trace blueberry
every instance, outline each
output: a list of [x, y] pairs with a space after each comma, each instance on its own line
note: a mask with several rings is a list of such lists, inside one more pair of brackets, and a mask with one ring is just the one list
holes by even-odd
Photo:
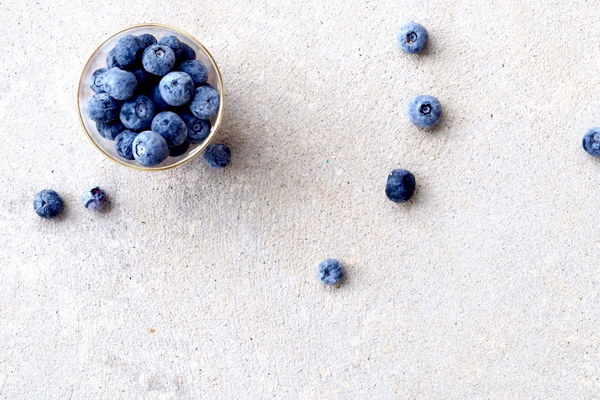
[[318, 277], [321, 281], [323, 283], [327, 285], [333, 285], [339, 283], [343, 279], [344, 271], [343, 265], [339, 261], [335, 259], [326, 259], [319, 264], [318, 269]]
[[177, 68], [180, 71], [187, 73], [191, 77], [193, 82], [195, 86], [199, 86], [205, 84], [208, 79], [208, 70], [204, 64], [197, 60], [189, 60], [181, 63]]
[[141, 68], [137, 68], [130, 70], [136, 78], [137, 84], [137, 88], [138, 92], [143, 91], [155, 83], [154, 79], [154, 75], [150, 74], [145, 69]]
[[169, 154], [169, 149], [166, 140], [158, 133], [151, 131], [144, 131], [136, 136], [133, 142], [132, 148], [134, 157], [138, 162], [144, 166], [156, 166], [165, 160]]
[[437, 98], [426, 95], [418, 95], [409, 104], [408, 111], [408, 115], [412, 123], [418, 127], [423, 128], [427, 128], [431, 127], [437, 123], [442, 113], [442, 107]]
[[119, 120], [115, 120], [107, 123], [101, 122], [96, 122], [96, 126], [99, 133], [103, 138], [110, 140], [114, 140], [120, 133], [126, 129], [124, 125]]
[[120, 103], [105, 93], [98, 93], [89, 98], [86, 104], [86, 111], [89, 118], [97, 122], [109, 122], [117, 118]]
[[172, 49], [175, 55], [176, 59], [180, 59], [182, 55], [183, 51], [182, 44], [178, 38], [174, 36], [170, 35], [172, 36], [167, 36], [160, 39], [158, 43], [160, 45], [167, 46]]
[[207, 164], [211, 167], [216, 168], [224, 168], [229, 164], [231, 156], [230, 154], [230, 150], [227, 145], [221, 144], [211, 144], [204, 150], [204, 159]]
[[186, 72], [170, 72], [162, 78], [159, 84], [160, 94], [166, 103], [172, 106], [180, 106], [189, 103], [194, 94], [194, 84], [191, 77]]
[[175, 64], [175, 55], [172, 49], [167, 46], [159, 45], [152, 45], [145, 49], [142, 59], [142, 63], [145, 70], [155, 75], [162, 76], [166, 75], [172, 69]]
[[107, 70], [106, 68], [101, 68], [93, 72], [91, 79], [90, 88], [96, 93], [102, 93], [104, 92], [103, 85], [104, 80], [104, 76]]
[[204, 119], [208, 119], [216, 115], [219, 109], [220, 101], [219, 92], [210, 86], [206, 85], [196, 88], [193, 100], [190, 105], [190, 110], [197, 118]]
[[589, 154], [595, 157], [600, 157], [600, 128], [596, 127], [591, 129], [583, 136], [583, 140], [582, 142], [584, 150]]
[[185, 112], [180, 115], [181, 118], [185, 123], [188, 129], [188, 136], [187, 140], [192, 144], [197, 144], [203, 142], [209, 135], [211, 129], [211, 125], [210, 120], [196, 118], [194, 115], [189, 112]]
[[120, 115], [120, 119], [124, 126], [135, 131], [140, 131], [149, 128], [152, 121], [155, 115], [155, 108], [153, 102], [147, 97], [143, 95], [139, 95], [133, 99], [125, 102], [121, 108]]
[[107, 55], [106, 59], [107, 67], [107, 68], [118, 67], [120, 68], [121, 67], [118, 62], [117, 63], [115, 49], [113, 48]]
[[408, 201], [412, 196], [415, 190], [416, 184], [414, 175], [409, 171], [402, 169], [395, 169], [389, 174], [385, 190], [387, 196], [392, 202], [401, 203]]
[[144, 49], [152, 45], [153, 45], [157, 44], [157, 40], [153, 35], [149, 34], [144, 34], [137, 36], [140, 41]]
[[132, 148], [133, 142], [137, 134], [135, 132], [128, 130], [123, 130], [115, 139], [115, 146], [117, 154], [121, 157], [128, 160], [133, 160], [134, 158]]
[[139, 38], [133, 35], [125, 35], [119, 39], [114, 49], [115, 58], [118, 64], [122, 67], [127, 67], [135, 63], [140, 61], [143, 49], [144, 49], [142, 42]]
[[180, 62], [197, 59], [196, 58], [196, 53], [194, 49], [190, 46], [184, 42], [180, 42], [182, 51], [180, 56], [178, 59], [179, 63]]
[[81, 200], [83, 205], [88, 209], [93, 211], [97, 211], [103, 208], [105, 204], [107, 198], [105, 193], [100, 187], [94, 187], [85, 191], [82, 196]]
[[170, 111], [162, 112], [156, 115], [152, 121], [151, 130], [160, 134], [164, 137], [169, 147], [177, 146], [183, 143], [187, 136], [187, 127], [183, 120], [176, 114]]
[[149, 91], [148, 95], [150, 99], [151, 99], [155, 106], [155, 110], [157, 111], [161, 111], [165, 110], [170, 107], [169, 106], [164, 100], [161, 95], [159, 85], [157, 85]]
[[398, 34], [397, 39], [400, 46], [405, 52], [413, 54], [421, 52], [426, 47], [428, 40], [428, 33], [425, 27], [415, 22], [410, 22], [402, 26]]
[[190, 143], [186, 140], [181, 144], [177, 146], [172, 147], [171, 146], [169, 155], [172, 157], [177, 157], [183, 155], [188, 149], [190, 145]]
[[50, 219], [56, 217], [62, 213], [64, 206], [63, 200], [58, 193], [52, 190], [47, 189], [43, 190], [36, 195], [33, 201], [33, 206], [36, 213], [41, 217], [46, 219]]
[[104, 76], [104, 80], [103, 85], [104, 91], [116, 100], [126, 100], [132, 97], [137, 87], [137, 81], [134, 74], [116, 67], [108, 69]]

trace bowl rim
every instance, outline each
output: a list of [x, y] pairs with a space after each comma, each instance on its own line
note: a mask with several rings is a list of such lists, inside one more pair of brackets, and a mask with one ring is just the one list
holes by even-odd
[[[115, 163], [137, 171], [161, 171], [171, 169], [184, 164], [190, 161], [199, 155], [210, 143], [218, 131], [222, 121], [225, 98], [223, 80], [221, 72], [214, 58], [207, 48], [191, 34], [183, 30], [167, 24], [157, 23], [144, 23], [129, 26], [111, 35], [100, 44], [94, 50], [83, 67], [77, 87], [76, 103], [77, 107], [77, 111], [80, 123], [88, 139], [97, 150], [110, 160]], [[171, 30], [180, 34], [191, 40], [203, 50], [211, 62], [218, 76], [220, 100], [219, 108], [216, 120], [209, 135], [196, 149], [196, 154], [182, 159], [175, 163], [166, 166], [150, 167], [131, 165], [115, 158], [95, 142], [84, 121], [79, 93], [83, 83], [84, 75], [97, 52], [110, 41], [116, 37], [130, 30], [145, 27], [156, 27]]]

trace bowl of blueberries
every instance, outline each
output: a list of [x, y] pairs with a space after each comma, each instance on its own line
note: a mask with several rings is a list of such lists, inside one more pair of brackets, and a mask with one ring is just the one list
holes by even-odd
[[85, 132], [97, 149], [110, 159], [122, 165], [140, 170], [164, 170], [183, 164], [201, 153], [209, 144], [217, 132], [221, 122], [224, 102], [222, 77], [215, 60], [204, 46], [190, 35], [178, 29], [160, 24], [144, 24], [128, 28], [110, 37], [96, 49], [84, 67], [78, 87], [78, 109], [81, 122]]

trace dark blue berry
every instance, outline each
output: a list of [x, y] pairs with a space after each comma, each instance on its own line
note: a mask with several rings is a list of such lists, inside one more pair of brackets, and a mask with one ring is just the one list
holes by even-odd
[[434, 126], [438, 121], [442, 112], [442, 107], [438, 99], [432, 96], [424, 95], [418, 95], [409, 104], [408, 111], [407, 111], [409, 118], [414, 125], [421, 128], [428, 128]]
[[145, 70], [155, 75], [162, 76], [166, 75], [174, 67], [176, 59], [175, 55], [172, 49], [167, 46], [159, 45], [152, 45], [145, 49], [142, 58], [142, 63]]
[[587, 153], [595, 157], [600, 157], [600, 128], [596, 127], [591, 129], [584, 135], [583, 140], [583, 147]]
[[132, 144], [134, 158], [143, 166], [154, 166], [158, 165], [166, 159], [169, 155], [169, 149], [165, 139], [158, 133], [151, 131], [144, 131], [136, 136]]
[[176, 59], [178, 59], [179, 60], [182, 55], [183, 51], [182, 44], [178, 38], [174, 36], [170, 35], [172, 36], [167, 36], [160, 39], [158, 43], [160, 45], [166, 46], [172, 49], [175, 55]]
[[180, 62], [197, 59], [196, 58], [196, 53], [194, 49], [190, 46], [184, 42], [180, 42], [182, 51], [180, 56], [178, 59], [179, 63]]
[[196, 88], [193, 100], [190, 104], [190, 110], [197, 118], [204, 119], [208, 119], [216, 115], [219, 109], [220, 101], [219, 92], [210, 86], [206, 85]]
[[101, 188], [97, 187], [94, 187], [85, 191], [82, 196], [81, 200], [83, 205], [88, 209], [93, 211], [97, 211], [103, 208], [107, 199], [105, 192]]
[[117, 118], [120, 104], [119, 102], [111, 97], [106, 93], [99, 93], [94, 95], [86, 102], [86, 112], [89, 118], [97, 122], [110, 122]]
[[199, 86], [205, 84], [208, 79], [208, 70], [204, 64], [197, 60], [189, 60], [181, 63], [177, 68], [180, 71], [187, 73], [191, 77], [193, 82], [195, 86]]
[[188, 129], [188, 136], [187, 140], [192, 144], [197, 144], [202, 142], [209, 136], [211, 128], [210, 120], [197, 118], [189, 112], [184, 113], [180, 114], [181, 119], [184, 121]]
[[118, 62], [117, 63], [115, 50], [114, 48], [110, 51], [109, 51], [106, 58], [107, 68], [118, 67], [120, 68], [121, 67]]
[[100, 68], [93, 73], [91, 78], [90, 87], [95, 93], [103, 93], [104, 91], [103, 85], [104, 79], [104, 75], [108, 69], [104, 68]]
[[120, 115], [120, 119], [124, 126], [135, 131], [140, 131], [149, 128], [155, 115], [155, 110], [153, 102], [148, 97], [140, 95], [133, 99], [125, 102], [121, 108]]
[[96, 122], [96, 126], [99, 133], [103, 138], [110, 140], [114, 140], [120, 133], [126, 129], [126, 127], [119, 120], [115, 120], [107, 123], [101, 122]]
[[160, 134], [164, 137], [169, 147], [177, 146], [183, 143], [186, 139], [188, 130], [186, 125], [182, 119], [176, 114], [170, 111], [162, 112], [156, 115], [152, 121], [151, 130]]
[[408, 201], [412, 196], [415, 190], [416, 184], [414, 175], [409, 171], [402, 169], [395, 169], [389, 174], [385, 190], [387, 196], [392, 202], [401, 203]]
[[140, 39], [133, 35], [125, 35], [119, 39], [114, 49], [114, 55], [117, 62], [123, 69], [135, 63], [140, 61], [142, 53], [144, 48]]
[[413, 54], [421, 52], [426, 47], [428, 40], [428, 31], [421, 25], [414, 22], [410, 22], [401, 27], [397, 37], [398, 42], [400, 46], [405, 52]]
[[126, 71], [116, 67], [108, 69], [104, 75], [103, 87], [105, 92], [115, 99], [118, 100], [126, 100], [132, 97], [137, 87], [137, 81], [135, 75], [129, 71]]
[[172, 157], [178, 157], [186, 153], [190, 145], [189, 141], [185, 141], [181, 144], [170, 148], [170, 154], [168, 154]]
[[339, 261], [335, 259], [327, 259], [319, 264], [317, 274], [318, 272], [318, 277], [324, 284], [329, 285], [333, 285], [339, 283], [343, 279], [344, 271], [343, 265]]
[[187, 104], [192, 98], [194, 94], [194, 84], [191, 78], [187, 73], [181, 72], [170, 72], [162, 78], [159, 84], [160, 94], [166, 103], [172, 106], [181, 106]]
[[115, 139], [115, 148], [118, 155], [123, 158], [129, 160], [134, 160], [133, 152], [132, 148], [133, 142], [137, 134], [135, 132], [128, 130], [123, 130]]
[[144, 34], [137, 36], [140, 41], [144, 49], [152, 45], [153, 45], [157, 44], [157, 40], [153, 35], [149, 34]]
[[36, 195], [33, 202], [33, 206], [35, 211], [39, 216], [43, 218], [48, 219], [56, 217], [62, 213], [64, 206], [63, 200], [58, 193], [52, 190], [47, 189], [43, 190]]
[[231, 156], [229, 147], [224, 144], [211, 144], [204, 150], [204, 159], [207, 165], [214, 168], [224, 168], [229, 164]]
[[145, 69], [141, 68], [137, 68], [130, 70], [136, 78], [137, 84], [137, 89], [138, 93], [143, 91], [154, 83], [154, 75], [150, 74]]
[[163, 111], [168, 109], [169, 105], [165, 102], [160, 93], [160, 90], [159, 85], [157, 85], [151, 89], [148, 94], [149, 98], [151, 99], [155, 106], [155, 110], [158, 111]]

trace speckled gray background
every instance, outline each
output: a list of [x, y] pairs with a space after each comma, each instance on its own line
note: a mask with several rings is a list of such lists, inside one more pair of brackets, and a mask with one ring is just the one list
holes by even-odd
[[[592, 399], [600, 397], [599, 308], [599, 235], [600, 163], [583, 153], [579, 139], [588, 128], [600, 124], [600, 4], [595, 1], [350, 1], [140, 1], [58, 1], [0, 0], [0, 130], [3, 151], [0, 169], [0, 399]], [[123, 27], [142, 22], [166, 22], [191, 32], [209, 48], [222, 68], [228, 95], [221, 139], [233, 148], [233, 163], [224, 171], [208, 170], [199, 159], [169, 172], [139, 173], [108, 162], [87, 141], [78, 123], [75, 102], [76, 85], [84, 62], [98, 43]], [[412, 127], [403, 113], [410, 98], [423, 92], [439, 97], [446, 110], [439, 128], [427, 134]], [[386, 200], [383, 189], [388, 171], [399, 166], [414, 171], [419, 191], [409, 205], [396, 205]], [[393, 38], [398, 27], [413, 18], [430, 29], [431, 47], [422, 57], [401, 54]], [[62, 193], [68, 206], [63, 217], [55, 221], [40, 220], [30, 206], [34, 193], [49, 186]], [[315, 278], [315, 266], [325, 257], [338, 257], [347, 265], [348, 279], [340, 288], [324, 288]], [[99, 183], [113, 198], [109, 212], [92, 214], [77, 203], [82, 189]]]

